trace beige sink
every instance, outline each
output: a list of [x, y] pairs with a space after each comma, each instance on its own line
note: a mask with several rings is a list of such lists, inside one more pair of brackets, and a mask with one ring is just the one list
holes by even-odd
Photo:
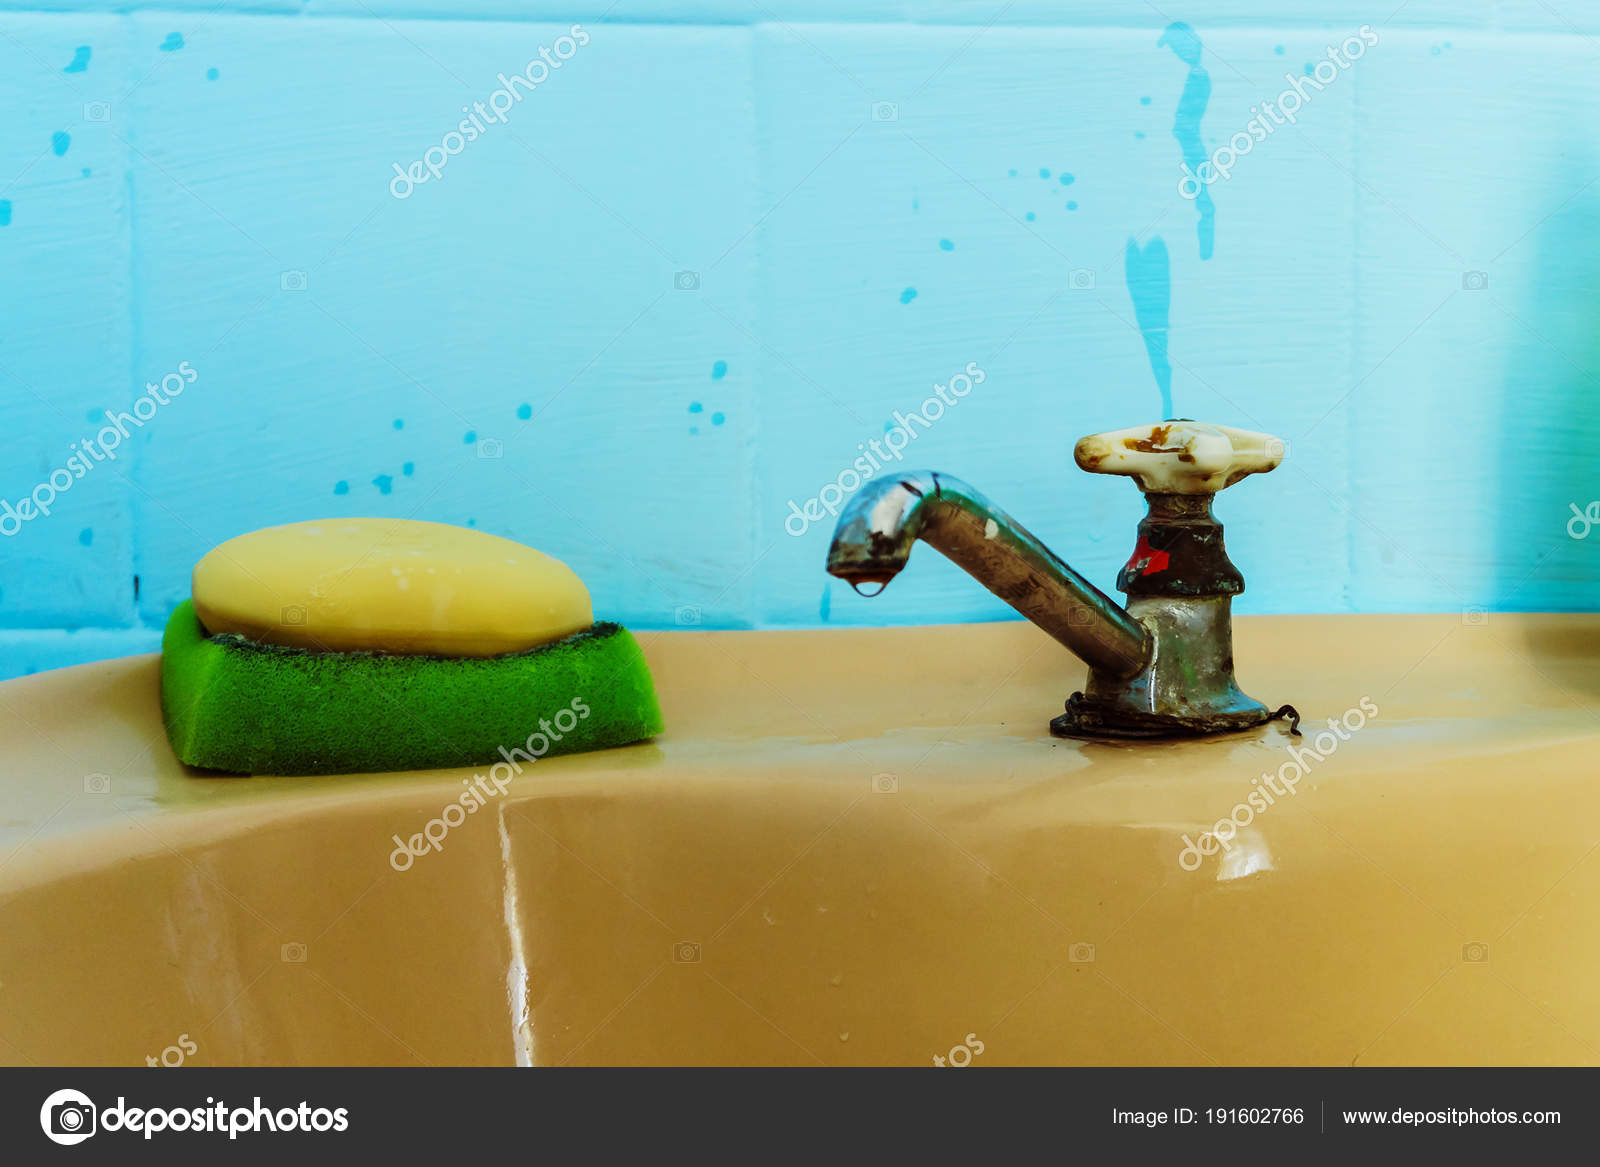
[[[1307, 737], [1290, 739], [1283, 722], [1235, 736], [1176, 744], [1095, 744], [1049, 738], [1045, 724], [1082, 679], [1082, 666], [1030, 624], [855, 631], [644, 634], [669, 726], [655, 744], [540, 762], [419, 856], [392, 853], [454, 799], [471, 770], [339, 777], [234, 779], [191, 775], [173, 759], [159, 727], [156, 657], [103, 662], [0, 685], [0, 1061], [18, 1064], [250, 1064], [934, 1064], [1445, 1064], [1600, 1063], [1600, 617], [1471, 615], [1240, 618], [1236, 653], [1242, 685], [1268, 702], [1298, 705]], [[1287, 747], [1303, 749], [1366, 698], [1376, 709], [1295, 779]], [[1284, 793], [1248, 804], [1265, 771]], [[1242, 805], [1236, 835], [1216, 824]]]

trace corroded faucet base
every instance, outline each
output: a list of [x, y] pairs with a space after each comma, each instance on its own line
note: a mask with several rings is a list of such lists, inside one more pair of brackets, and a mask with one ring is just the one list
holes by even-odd
[[1192, 716], [1140, 712], [1123, 708], [1114, 703], [1097, 701], [1078, 691], [1067, 700], [1064, 713], [1052, 719], [1049, 724], [1051, 734], [1058, 737], [1147, 739], [1191, 737], [1242, 731], [1267, 722], [1271, 717], [1265, 706], [1241, 696], [1247, 707]]
[[1191, 736], [1238, 731], [1263, 723], [1270, 717], [1266, 707], [1240, 691], [1234, 676], [1231, 628], [1231, 594], [1192, 597], [1134, 594], [1126, 610], [1151, 632], [1154, 649], [1142, 668], [1129, 676], [1091, 668], [1086, 690], [1069, 698], [1065, 712], [1051, 722], [1051, 733], [1061, 736], [1145, 738]]

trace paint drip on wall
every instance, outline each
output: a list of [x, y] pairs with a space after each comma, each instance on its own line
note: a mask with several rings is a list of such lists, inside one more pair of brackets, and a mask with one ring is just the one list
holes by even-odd
[[[1142, 247], [1131, 237], [1125, 247], [1125, 277], [1138, 325], [1162, 401], [1162, 417], [1175, 417], [1169, 344], [1171, 292], [1171, 269], [1169, 252], [1163, 238], [1157, 235]], [[1184, 22], [1171, 22], [1157, 41], [1158, 47], [1167, 47], [1189, 68], [1174, 117], [1173, 132], [1185, 164], [1197, 174], [1206, 160], [1201, 121], [1209, 102], [1212, 86], [1208, 71], [1201, 65], [1202, 41], [1193, 28]], [[1195, 201], [1199, 217], [1196, 229], [1200, 260], [1209, 260], [1214, 252], [1215, 208], [1207, 187], [1202, 185]]]
[[1170, 304], [1170, 261], [1167, 247], [1163, 239], [1157, 236], [1141, 249], [1136, 240], [1129, 238], [1125, 250], [1125, 279], [1132, 299], [1136, 319], [1162, 399], [1163, 418], [1174, 417], [1168, 344]]
[[[1197, 175], [1207, 160], [1200, 123], [1209, 102], [1211, 83], [1209, 74], [1201, 65], [1202, 41], [1192, 27], [1176, 21], [1168, 26], [1157, 43], [1170, 48], [1189, 68], [1174, 120], [1173, 135], [1179, 144], [1183, 160]], [[1197, 231], [1200, 258], [1207, 261], [1213, 253], [1215, 208], [1207, 186], [1203, 183], [1195, 201], [1199, 216]]]

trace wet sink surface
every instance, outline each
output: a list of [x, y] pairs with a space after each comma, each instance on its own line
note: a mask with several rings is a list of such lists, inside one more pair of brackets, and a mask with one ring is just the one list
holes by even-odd
[[[0, 796], [0, 1062], [139, 1064], [189, 1036], [192, 1064], [929, 1064], [973, 1037], [973, 1064], [1600, 1063], [1600, 617], [1476, 615], [1239, 618], [1236, 655], [1242, 686], [1270, 704], [1295, 703], [1306, 737], [1290, 739], [1282, 722], [1234, 736], [1159, 746], [1058, 741], [1044, 731], [1083, 668], [1030, 624], [810, 632], [643, 634], [670, 728], [650, 745], [536, 763], [419, 857], [391, 854], [458, 795], [472, 770], [319, 778], [200, 778], [175, 763], [160, 731], [155, 657], [105, 662], [0, 685]], [[1206, 835], [1230, 814], [1244, 823], [1223, 848]]]

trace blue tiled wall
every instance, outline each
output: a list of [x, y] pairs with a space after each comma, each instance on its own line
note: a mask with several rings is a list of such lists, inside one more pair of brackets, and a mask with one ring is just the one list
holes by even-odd
[[[0, 496], [15, 505], [181, 362], [198, 376], [39, 514], [0, 539], [0, 677], [152, 648], [195, 560], [217, 542], [258, 526], [326, 515], [386, 514], [472, 525], [534, 544], [575, 566], [604, 614], [637, 626], [757, 627], [995, 619], [1010, 611], [932, 553], [870, 604], [821, 572], [829, 522], [793, 535], [784, 520], [952, 375], [976, 363], [984, 380], [914, 441], [905, 458], [968, 478], [1108, 589], [1143, 508], [1129, 483], [1079, 473], [1069, 452], [1078, 435], [1158, 419], [1166, 412], [1148, 346], [1165, 344], [1176, 413], [1281, 434], [1291, 445], [1286, 466], [1219, 499], [1233, 554], [1251, 581], [1242, 612], [1592, 608], [1600, 591], [1600, 539], [1568, 521], [1600, 495], [1594, 454], [1600, 278], [1600, 95], [1593, 64], [1600, 9], [1571, 0], [1406, 4], [1399, 13], [1333, 0], [1308, 21], [1251, 0], [1174, 9], [1200, 44], [1196, 73], [1154, 9], [1085, 2], [552, 3], [491, 0], [170, 1], [160, 7], [39, 0], [0, 7], [0, 427]], [[1177, 187], [1185, 138], [1209, 154], [1364, 24], [1378, 40], [1211, 186], [1213, 237]], [[402, 200], [390, 180], [445, 136], [576, 23], [588, 38], [542, 80]]]

